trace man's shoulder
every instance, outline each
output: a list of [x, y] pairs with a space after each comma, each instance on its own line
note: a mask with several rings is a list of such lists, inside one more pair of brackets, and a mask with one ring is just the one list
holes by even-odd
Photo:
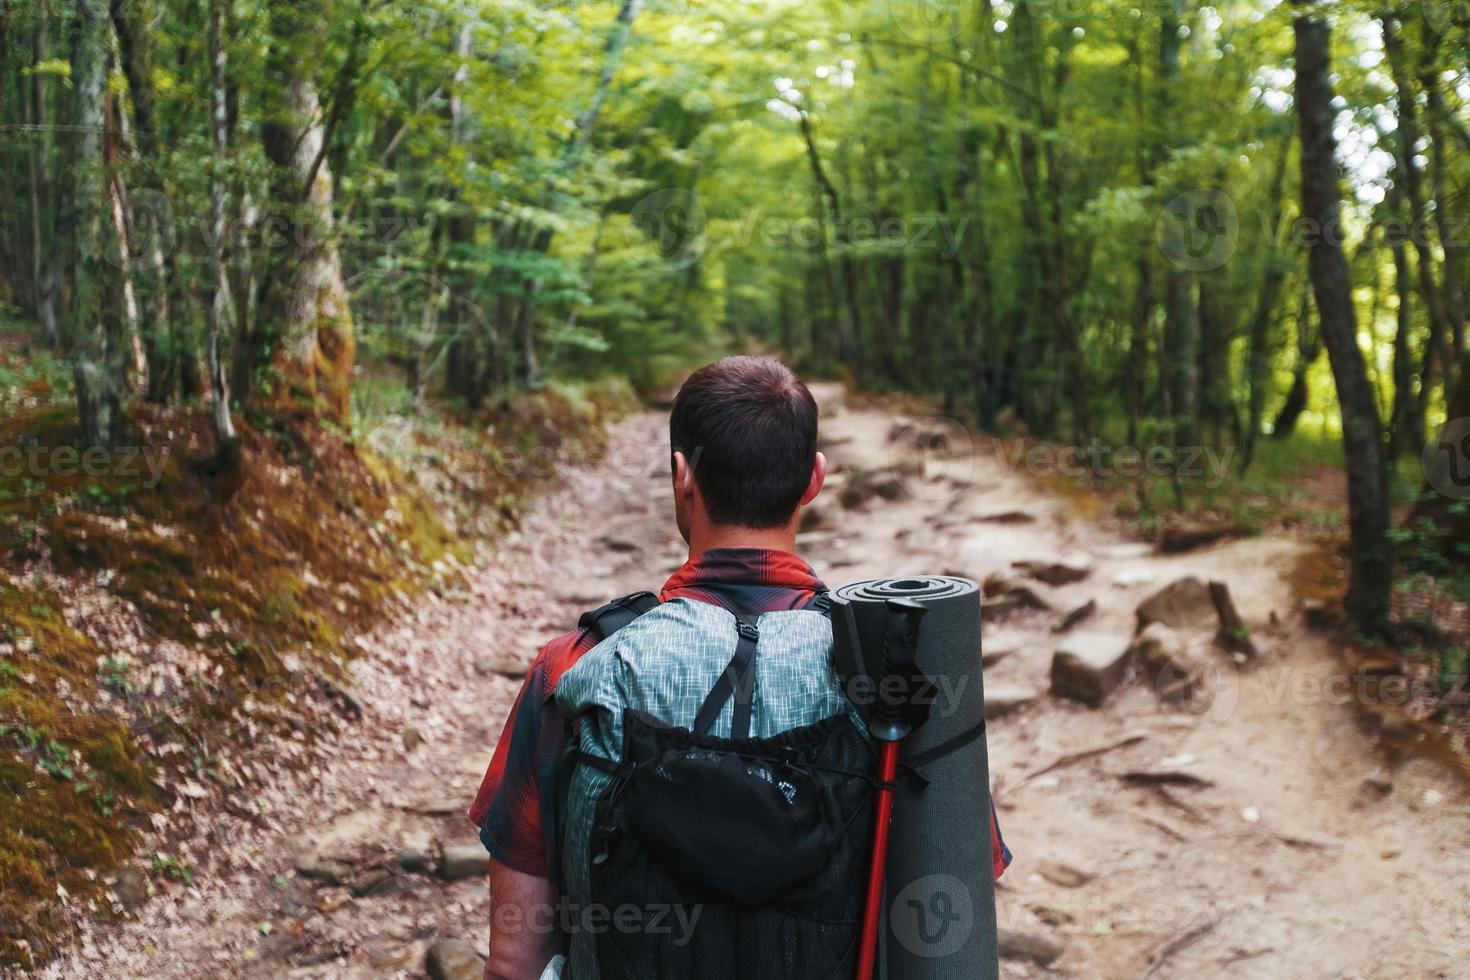
[[541, 647], [527, 674], [527, 684], [535, 689], [539, 695], [548, 697], [553, 693], [558, 680], [589, 650], [596, 645], [596, 638], [583, 628], [576, 627], [553, 638]]
[[[578, 625], [547, 642], [540, 650], [528, 674], [528, 682], [534, 682], [539, 692], [548, 697], [552, 695], [558, 682], [583, 656], [610, 635], [636, 625], [648, 612], [663, 605], [652, 593], [641, 592], [619, 597], [602, 606], [579, 614]], [[618, 615], [620, 609], [633, 610], [635, 615]]]

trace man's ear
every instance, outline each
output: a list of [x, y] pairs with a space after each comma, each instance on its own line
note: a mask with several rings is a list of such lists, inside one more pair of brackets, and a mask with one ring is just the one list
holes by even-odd
[[693, 469], [685, 455], [680, 451], [674, 451], [673, 456], [673, 471], [672, 475], [673, 489], [676, 497], [686, 496], [693, 492], [694, 484], [694, 476]]
[[807, 505], [818, 496], [824, 484], [828, 465], [825, 455], [820, 452], [816, 452], [814, 462], [808, 485], [800, 502], [802, 506]]

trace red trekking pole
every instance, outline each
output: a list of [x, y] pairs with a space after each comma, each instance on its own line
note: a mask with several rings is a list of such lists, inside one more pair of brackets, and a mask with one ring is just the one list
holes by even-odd
[[879, 741], [879, 778], [885, 785], [878, 787], [876, 801], [876, 816], [872, 860], [868, 882], [857, 976], [857, 980], [871, 980], [875, 963], [877, 937], [881, 922], [881, 911], [893, 799], [891, 784], [896, 777], [900, 741]]
[[874, 840], [866, 898], [856, 980], [873, 980], [878, 933], [882, 922], [882, 907], [893, 802], [893, 785], [896, 778], [901, 743], [912, 731], [912, 725], [905, 715], [905, 708], [913, 695], [912, 686], [913, 657], [919, 622], [928, 609], [918, 604], [904, 600], [890, 600], [886, 603], [888, 614], [883, 663], [883, 675], [878, 684], [876, 708], [869, 726], [869, 733], [878, 746], [878, 786], [876, 790]]

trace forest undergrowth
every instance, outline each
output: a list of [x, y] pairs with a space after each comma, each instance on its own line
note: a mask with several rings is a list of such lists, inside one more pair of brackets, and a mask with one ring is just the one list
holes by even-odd
[[[207, 411], [196, 406], [134, 408], [132, 446], [99, 455], [80, 452], [66, 371], [12, 337], [0, 346], [0, 555], [0, 892], [4, 902], [0, 961], [20, 965], [45, 957], [65, 938], [67, 913], [118, 914], [122, 908], [108, 872], [131, 857], [145, 827], [168, 839], [174, 802], [203, 794], [206, 782], [234, 791], [308, 757], [299, 752], [319, 732], [339, 728], [359, 712], [344, 670], [358, 635], [406, 606], [421, 589], [449, 590], [482, 545], [512, 524], [538, 486], [554, 479], [557, 465], [597, 453], [605, 423], [636, 402], [625, 383], [556, 384], [465, 412], [430, 403], [417, 415], [367, 382], [359, 386], [355, 431], [257, 412], [240, 419], [242, 465], [222, 469], [216, 462]], [[155, 871], [186, 878], [189, 869], [161, 849], [151, 858]]]

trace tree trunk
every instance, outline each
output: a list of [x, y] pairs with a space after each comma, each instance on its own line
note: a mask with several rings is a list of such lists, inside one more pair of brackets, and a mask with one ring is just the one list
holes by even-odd
[[1339, 397], [1348, 480], [1351, 541], [1351, 579], [1345, 605], [1360, 627], [1371, 634], [1382, 634], [1389, 621], [1393, 563], [1389, 542], [1389, 501], [1380, 422], [1362, 351], [1359, 346], [1347, 264], [1340, 242], [1342, 232], [1330, 58], [1330, 27], [1316, 14], [1314, 0], [1293, 0], [1298, 12], [1294, 24], [1296, 47], [1296, 105], [1301, 137], [1302, 213], [1317, 233], [1309, 245], [1309, 265], [1321, 326]]
[[[1145, 405], [1145, 392], [1156, 297], [1156, 277], [1152, 248], [1141, 243], [1137, 253], [1137, 267], [1125, 373], [1121, 383], [1127, 418], [1126, 445], [1138, 446]], [[1140, 133], [1146, 132], [1152, 109], [1147, 93], [1145, 60], [1142, 55], [1141, 28], [1135, 27], [1134, 34], [1125, 41], [1129, 59], [1134, 68], [1133, 97], [1136, 127]], [[1153, 168], [1158, 154], [1156, 148], [1141, 141], [1136, 153], [1139, 185], [1151, 189], [1154, 184]]]
[[[591, 244], [584, 256], [578, 276], [579, 294], [591, 296], [594, 274], [604, 246], [604, 239], [609, 213], [604, 207], [599, 213]], [[573, 300], [562, 330], [569, 337], [577, 327], [582, 310], [582, 303], [579, 298]], [[783, 349], [789, 352], [795, 349], [790, 333], [790, 323], [783, 311], [779, 321], [779, 330], [783, 340]], [[561, 348], [554, 344], [547, 358], [546, 371], [553, 371]], [[731, 322], [739, 334], [739, 319]], [[783, 290], [781, 297], [782, 304], [786, 298]]]
[[1129, 339], [1125, 375], [1122, 382], [1127, 418], [1127, 445], [1137, 447], [1144, 406], [1144, 396], [1150, 348], [1150, 337], [1154, 306], [1154, 267], [1148, 256], [1141, 256], [1138, 261], [1132, 314], [1129, 325]]
[[[811, 203], [811, 211], [817, 227], [815, 263], [820, 273], [819, 277], [805, 276], [808, 309], [816, 311], [812, 317], [815, 322], [820, 317], [820, 328], [814, 323], [808, 330], [816, 347], [825, 355], [824, 360], [830, 363], [833, 350], [827, 346], [835, 335], [835, 360], [862, 378], [860, 355], [838, 306], [838, 292], [827, 246], [829, 219], [820, 180], [814, 171], [814, 182]], [[820, 295], [817, 288], [819, 279], [821, 287]]]
[[[1390, 232], [1389, 243], [1394, 263], [1397, 306], [1392, 368], [1393, 380], [1393, 395], [1387, 457], [1390, 462], [1397, 460], [1406, 448], [1411, 451], [1423, 445], [1425, 437], [1424, 420], [1415, 386], [1416, 363], [1411, 343], [1414, 326], [1413, 315], [1413, 284], [1407, 248], [1402, 235]], [[1404, 199], [1402, 181], [1394, 180], [1389, 199], [1390, 208], [1396, 216], [1402, 214]]]
[[[1199, 399], [1199, 325], [1191, 273], [1172, 261], [1166, 261], [1164, 291], [1165, 328], [1164, 332], [1165, 362], [1168, 366], [1169, 408], [1176, 447], [1194, 444], [1197, 440]], [[1182, 0], [1167, 0], [1160, 27], [1160, 109], [1162, 119], [1174, 119], [1178, 102], [1175, 91], [1180, 69]]]
[[[1430, 325], [1427, 365], [1432, 369], [1436, 363], [1448, 398], [1450, 394], [1454, 367], [1450, 321], [1434, 274], [1435, 258], [1429, 236], [1422, 176], [1416, 160], [1420, 135], [1416, 97], [1406, 63], [1406, 58], [1395, 15], [1381, 18], [1385, 51], [1397, 92], [1398, 139], [1396, 147], [1397, 168], [1402, 177], [1408, 210], [1409, 232], [1416, 251], [1421, 292]], [[1427, 397], [1430, 387], [1427, 375], [1422, 386]]]
[[839, 324], [839, 354], [843, 362], [852, 366], [859, 380], [864, 378], [866, 371], [866, 357], [860, 343], [863, 333], [860, 306], [858, 298], [856, 273], [850, 251], [846, 247], [846, 224], [839, 194], [826, 171], [816, 145], [810, 121], [805, 111], [799, 113], [800, 129], [804, 140], [809, 165], [822, 199], [826, 201], [837, 244], [841, 250], [842, 294], [848, 316], [845, 322], [840, 313], [835, 317]]
[[104, 96], [104, 159], [108, 182], [109, 208], [115, 234], [116, 252], [114, 259], [118, 270], [122, 304], [130, 356], [130, 374], [134, 381], [133, 388], [140, 387], [148, 375], [148, 363], [141, 331], [139, 310], [133, 277], [131, 273], [133, 244], [130, 238], [128, 223], [129, 206], [126, 186], [121, 179], [119, 145], [120, 137], [114, 123], [114, 110], [121, 113], [121, 107], [114, 107], [110, 98]]
[[[441, 305], [457, 336], [444, 345], [441, 358], [445, 363], [445, 380], [450, 389], [470, 400], [472, 389], [480, 384], [481, 370], [478, 364], [455, 363], [462, 358], [474, 359], [481, 346], [478, 342], [466, 343], [463, 338], [467, 330], [482, 334], [497, 379], [499, 375], [501, 357], [491, 323], [487, 317], [475, 317], [473, 323], [466, 324], [463, 317], [476, 311], [460, 302], [457, 294], [471, 295], [475, 287], [474, 279], [452, 268], [472, 249], [476, 236], [477, 216], [471, 204], [465, 201], [456, 187], [448, 187], [444, 192], [458, 203], [458, 210], [449, 218], [445, 232], [451, 263], [443, 274], [446, 278], [441, 297], [433, 301]], [[466, 160], [473, 161], [473, 149], [468, 140], [469, 116], [465, 110], [464, 93], [472, 51], [472, 22], [467, 18], [457, 29], [455, 44], [456, 67], [451, 79], [447, 109], [452, 141], [465, 155]], [[414, 404], [418, 406], [432, 381], [432, 367], [427, 365], [414, 390]], [[424, 334], [423, 340], [425, 355], [436, 338]], [[439, 319], [437, 308], [432, 321], [437, 335]], [[436, 239], [435, 254], [442, 250]]]
[[[235, 338], [233, 359], [230, 368], [232, 398], [239, 404], [247, 404], [251, 397], [255, 371], [261, 359], [258, 318], [259, 295], [256, 253], [260, 212], [251, 183], [244, 174], [237, 171], [233, 176], [232, 193], [234, 212], [231, 233], [232, 264], [230, 279], [233, 292], [230, 304], [234, 313], [233, 333]], [[227, 73], [225, 92], [227, 143], [231, 146], [239, 145], [240, 123], [238, 80]], [[234, 4], [225, 4], [223, 11], [222, 38], [239, 37]]]
[[[233, 380], [232, 395], [241, 404], [247, 403], [251, 396], [255, 370], [260, 359], [258, 303], [259, 293], [253, 244], [258, 233], [259, 212], [244, 179], [237, 179], [234, 186], [235, 214], [231, 237], [233, 255], [231, 284], [233, 289], [232, 304], [234, 315], [235, 348], [231, 372]], [[232, 126], [231, 141], [233, 145], [235, 131]]]
[[351, 421], [351, 380], [355, 356], [355, 333], [335, 239], [333, 211], [334, 177], [324, 157], [325, 137], [317, 86], [311, 67], [325, 41], [326, 22], [320, 0], [273, 0], [268, 4], [272, 35], [269, 61], [282, 92], [261, 132], [266, 153], [274, 167], [272, 204], [281, 210], [276, 265], [268, 284], [269, 296], [261, 311], [271, 338], [271, 363], [282, 389], [276, 395], [344, 425]]
[[987, 218], [983, 167], [975, 175], [975, 199], [970, 212], [974, 247], [971, 289], [974, 295], [970, 332], [971, 354], [970, 371], [977, 423], [987, 431], [994, 429], [998, 407], [995, 388], [989, 381], [1000, 360], [998, 334], [995, 322], [995, 307], [990, 238]]
[[1014, 337], [1023, 373], [1018, 379], [1017, 408], [1022, 419], [1033, 433], [1051, 435], [1047, 411], [1052, 402], [1049, 380], [1043, 364], [1044, 350], [1047, 340], [1040, 327], [1037, 314], [1044, 310], [1045, 283], [1049, 275], [1048, 257], [1039, 203], [1039, 158], [1035, 137], [1023, 131], [1018, 138], [1018, 157], [1022, 191], [1020, 205], [1022, 225], [1018, 230], [1021, 240], [1022, 267], [1018, 291], [1020, 302], [1015, 313], [1019, 324]]
[[[970, 219], [967, 241], [974, 246], [955, 255], [951, 264], [957, 294], [955, 300], [959, 326], [956, 342], [962, 356], [948, 358], [945, 372], [947, 401], [959, 401], [960, 392], [968, 389], [975, 423], [986, 432], [994, 427], [996, 410], [990, 378], [997, 352], [999, 330], [994, 330], [994, 291], [991, 270], [991, 246], [987, 213], [989, 206], [985, 182], [984, 143], [971, 118], [970, 109], [984, 85], [971, 72], [957, 74], [957, 102], [963, 114], [963, 125], [956, 135], [955, 156], [958, 165], [953, 190], [962, 214]], [[979, 64], [988, 59], [995, 34], [993, 28], [994, 12], [988, 3], [976, 5], [977, 27], [972, 39], [957, 32], [952, 37], [953, 57], [959, 62], [973, 52]]]
[[1322, 354], [1322, 344], [1320, 330], [1313, 328], [1311, 317], [1313, 313], [1310, 277], [1303, 278], [1297, 316], [1297, 344], [1298, 356], [1293, 369], [1293, 382], [1281, 407], [1272, 424], [1272, 438], [1282, 440], [1289, 438], [1294, 432], [1300, 416], [1308, 406], [1310, 395], [1309, 373]]
[[529, 389], [540, 384], [540, 369], [536, 342], [534, 310], [536, 297], [540, 291], [540, 281], [532, 278], [524, 284], [513, 330], [517, 345], [521, 383]]
[[[32, 285], [35, 311], [48, 346], [55, 348], [60, 340], [57, 294], [58, 283], [54, 212], [56, 203], [53, 196], [51, 137], [45, 72], [34, 72], [30, 80], [29, 92], [29, 121], [35, 127], [29, 158], [30, 211], [32, 247]], [[40, 64], [49, 57], [47, 30], [48, 18], [41, 12], [36, 15], [32, 44], [33, 64]]]
[[237, 436], [230, 412], [230, 389], [225, 367], [226, 361], [222, 347], [226, 329], [230, 292], [226, 261], [226, 240], [228, 233], [225, 175], [220, 172], [229, 158], [229, 124], [227, 102], [227, 53], [224, 36], [224, 0], [209, 0], [208, 36], [211, 80], [211, 137], [215, 158], [210, 184], [208, 323], [207, 347], [211, 392], [212, 415], [218, 451], [222, 457], [236, 451]]
[[[139, 307], [138, 330], [145, 350], [147, 365], [147, 397], [150, 402], [166, 403], [173, 394], [178, 373], [173, 369], [176, 359], [184, 355], [183, 338], [177, 335], [171, 323], [170, 307], [171, 271], [160, 241], [165, 230], [159, 223], [164, 217], [148, 206], [141, 210], [155, 226], [149, 229], [135, 229], [143, 238], [142, 249], [128, 249], [143, 274], [137, 285], [143, 294]], [[111, 0], [111, 20], [118, 42], [119, 63], [127, 80], [132, 103], [134, 155], [144, 176], [142, 194], [158, 194], [147, 174], [159, 165], [159, 143], [151, 39], [147, 31], [142, 29], [149, 19], [150, 5], [132, 0]]]
[[1053, 250], [1049, 243], [1049, 226], [1045, 217], [1041, 148], [1038, 132], [1046, 127], [1039, 105], [1043, 97], [1042, 67], [1046, 61], [1036, 15], [1029, 2], [1016, 2], [1012, 20], [1014, 40], [1012, 71], [1022, 87], [1016, 110], [1025, 121], [1017, 135], [1017, 170], [1021, 186], [1019, 232], [1022, 264], [1017, 292], [1019, 303], [1015, 315], [1020, 324], [1015, 336], [1015, 349], [1023, 371], [1017, 393], [1017, 408], [1021, 418], [1033, 433], [1052, 435], [1056, 409], [1056, 379], [1043, 358], [1061, 345], [1042, 326], [1042, 314], [1056, 315], [1046, 300], [1054, 285]]
[[[1071, 435], [1075, 444], [1082, 445], [1092, 434], [1093, 419], [1089, 406], [1090, 379], [1088, 375], [1082, 325], [1073, 311], [1072, 300], [1075, 290], [1066, 221], [1066, 163], [1059, 138], [1049, 137], [1045, 142], [1049, 266], [1051, 270], [1045, 284], [1048, 305], [1057, 325], [1057, 342], [1060, 348], [1071, 417]], [[1071, 52], [1075, 41], [1072, 32], [1064, 32], [1058, 45], [1049, 97], [1038, 100], [1038, 115], [1044, 134], [1061, 132], [1061, 103], [1071, 72]]]
[[1248, 377], [1249, 389], [1246, 424], [1243, 434], [1240, 473], [1247, 472], [1252, 462], [1263, 419], [1266, 395], [1271, 386], [1271, 329], [1288, 269], [1286, 257], [1281, 254], [1280, 231], [1283, 213], [1285, 179], [1290, 155], [1291, 140], [1284, 137], [1271, 185], [1269, 221], [1269, 239], [1259, 293], [1247, 331], [1248, 345]]
[[126, 438], [125, 397], [128, 352], [119, 274], [116, 231], [111, 212], [111, 178], [104, 151], [109, 27], [104, 13], [91, 4], [78, 4], [71, 72], [74, 95], [75, 169], [71, 202], [76, 241], [76, 258], [72, 333], [74, 340], [73, 370], [82, 444], [87, 447], [114, 448]]
[[1209, 270], [1198, 275], [1197, 305], [1200, 333], [1199, 356], [1199, 415], [1202, 428], [1207, 428], [1213, 443], [1220, 444], [1227, 431], [1238, 439], [1239, 423], [1234, 410], [1230, 349], [1234, 332], [1232, 320], [1228, 278], [1223, 270]]
[[[1431, 193], [1435, 204], [1434, 221], [1444, 255], [1444, 302], [1445, 314], [1453, 342], [1453, 350], [1456, 360], [1465, 356], [1465, 297], [1461, 274], [1465, 252], [1463, 235], [1451, 219], [1451, 200], [1448, 191], [1452, 178], [1442, 125], [1449, 116], [1441, 87], [1439, 58], [1440, 38], [1426, 17], [1420, 14], [1423, 38], [1420, 73], [1421, 85], [1426, 94], [1428, 131], [1430, 139]], [[1447, 394], [1454, 371], [1446, 368], [1445, 376]]]

